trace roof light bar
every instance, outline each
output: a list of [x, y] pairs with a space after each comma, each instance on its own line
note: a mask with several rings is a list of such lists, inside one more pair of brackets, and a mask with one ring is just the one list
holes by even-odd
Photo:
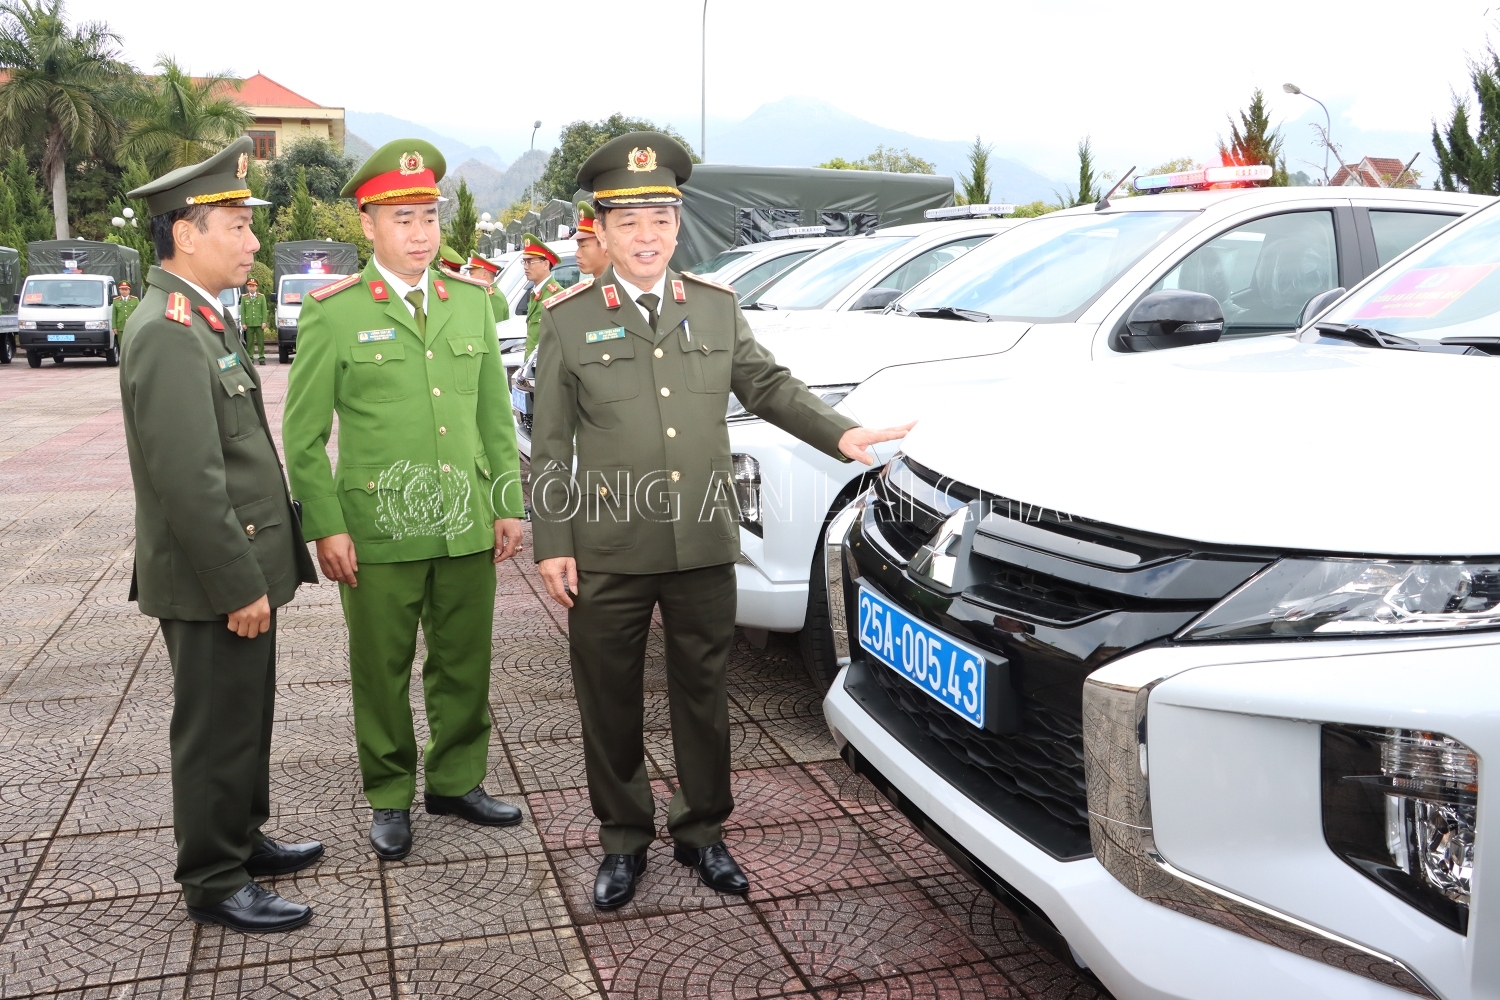
[[939, 220], [1010, 215], [1016, 211], [1016, 205], [1007, 203], [989, 203], [985, 204], [974, 204], [926, 210], [923, 217], [928, 220]]
[[817, 236], [826, 234], [828, 226], [823, 225], [794, 227], [772, 230], [767, 234], [769, 239], [777, 239], [794, 237]]
[[1269, 165], [1238, 165], [1214, 167], [1156, 175], [1137, 177], [1134, 182], [1135, 189], [1140, 192], [1150, 192], [1176, 188], [1202, 187], [1218, 184], [1244, 183], [1269, 180], [1273, 175], [1273, 168]]

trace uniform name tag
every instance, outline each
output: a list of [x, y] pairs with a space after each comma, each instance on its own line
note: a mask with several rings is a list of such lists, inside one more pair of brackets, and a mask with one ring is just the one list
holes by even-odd
[[586, 343], [592, 344], [604, 341], [619, 339], [623, 339], [626, 334], [625, 328], [622, 326], [616, 328], [592, 331], [586, 332]]
[[217, 364], [220, 371], [224, 371], [236, 366], [240, 365], [240, 360], [237, 354], [231, 354], [217, 359]]
[[396, 332], [394, 328], [389, 329], [362, 331], [358, 332], [357, 338], [360, 343], [396, 340]]

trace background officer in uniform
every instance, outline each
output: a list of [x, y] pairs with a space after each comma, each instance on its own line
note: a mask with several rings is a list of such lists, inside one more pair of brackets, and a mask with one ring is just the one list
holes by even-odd
[[666, 817], [678, 862], [696, 867], [702, 881], [721, 892], [743, 893], [749, 884], [723, 843], [722, 825], [732, 809], [725, 667], [735, 625], [739, 520], [725, 413], [731, 390], [747, 409], [829, 455], [874, 464], [866, 446], [902, 437], [906, 429], [868, 430], [829, 408], [756, 342], [730, 288], [669, 270], [679, 225], [680, 188], [692, 169], [687, 150], [663, 133], [637, 132], [608, 141], [579, 169], [578, 186], [594, 191], [597, 233], [612, 263], [599, 279], [549, 300], [543, 320], [532, 443], [534, 548], [545, 588], [569, 613], [571, 662], [582, 722], [589, 789], [605, 856], [594, 887], [595, 906], [612, 909], [631, 899], [655, 831], [653, 802], [644, 763], [642, 673], [653, 607], [661, 606], [678, 785]]
[[500, 272], [498, 265], [475, 253], [470, 258], [468, 264], [468, 276], [485, 287], [491, 298], [491, 307], [497, 323], [510, 318], [510, 310], [505, 296], [493, 285]]
[[578, 226], [575, 234], [577, 262], [583, 275], [595, 278], [599, 277], [609, 265], [608, 255], [598, 241], [595, 231], [595, 213], [591, 204], [586, 201], [579, 201], [576, 206], [578, 213]]
[[130, 283], [122, 280], [118, 285], [118, 294], [111, 306], [111, 329], [115, 337], [117, 345], [128, 320], [140, 303], [139, 298], [133, 296]]
[[151, 268], [147, 297], [128, 323], [120, 372], [124, 426], [136, 501], [136, 553], [131, 595], [143, 613], [159, 618], [172, 666], [174, 703], [170, 737], [178, 881], [193, 919], [247, 931], [282, 931], [307, 923], [312, 909], [280, 898], [251, 879], [297, 871], [322, 857], [322, 844], [280, 845], [259, 832], [269, 815], [269, 758], [274, 710], [276, 609], [291, 600], [300, 582], [316, 582], [316, 574], [298, 527], [261, 398], [260, 386], [234, 324], [216, 296], [246, 280], [259, 244], [251, 230], [253, 199], [244, 179], [253, 142], [243, 137], [200, 164], [179, 168], [127, 195], [147, 198], [152, 239], [160, 266]]
[[551, 271], [559, 262], [557, 255], [536, 235], [528, 233], [522, 236], [522, 255], [524, 272], [531, 284], [527, 310], [527, 327], [528, 333], [523, 356], [529, 358], [537, 344], [542, 314], [542, 302], [564, 289], [551, 275]]
[[258, 282], [252, 277], [246, 284], [246, 291], [240, 301], [240, 322], [247, 336], [250, 353], [255, 356], [255, 364], [265, 365], [264, 343], [269, 319], [269, 313], [267, 299], [258, 293]]
[[[417, 755], [409, 688], [419, 622], [428, 652], [421, 671], [430, 737], [424, 749], [426, 810], [486, 825], [518, 824], [521, 811], [484, 793], [490, 726], [488, 703], [496, 564], [519, 550], [522, 532], [518, 460], [510, 401], [488, 296], [477, 284], [431, 269], [440, 244], [438, 181], [446, 168], [441, 153], [427, 142], [407, 138], [384, 145], [355, 173], [341, 194], [355, 198], [374, 253], [364, 271], [311, 292], [299, 319], [298, 360], [290, 373], [283, 434], [293, 492], [304, 506], [304, 535], [315, 540], [323, 574], [338, 582], [348, 631], [357, 745], [365, 795], [373, 810], [370, 840], [379, 857], [398, 860], [411, 850], [410, 808], [415, 794]], [[331, 471], [326, 450], [335, 411], [338, 416], [338, 467]]]

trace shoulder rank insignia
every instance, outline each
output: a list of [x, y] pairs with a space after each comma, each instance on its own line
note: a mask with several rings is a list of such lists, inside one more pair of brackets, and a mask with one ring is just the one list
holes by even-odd
[[606, 307], [612, 310], [620, 307], [620, 300], [616, 286], [613, 284], [606, 284], [602, 289]]
[[314, 290], [309, 295], [316, 301], [321, 302], [335, 294], [359, 283], [360, 275], [351, 275], [344, 278]]
[[382, 280], [373, 280], [369, 282], [369, 289], [373, 300], [379, 302], [387, 302], [389, 299], [389, 293], [386, 283]]
[[684, 303], [686, 298], [685, 293], [685, 289], [683, 281], [679, 279], [672, 279], [671, 284], [674, 300], [678, 303]]
[[708, 286], [727, 292], [734, 293], [735, 291], [733, 287], [698, 275], [691, 272], [682, 272], [683, 277]]
[[200, 305], [198, 310], [203, 316], [215, 332], [223, 332], [224, 328], [222, 321], [216, 312], [208, 306]]
[[186, 326], [192, 326], [192, 319], [187, 296], [179, 292], [173, 292], [169, 295], [165, 317]]
[[449, 297], [443, 279], [433, 278], [432, 283], [439, 299], [443, 301], [447, 301]]
[[[573, 285], [542, 301], [542, 306], [549, 309], [558, 304], [581, 293], [591, 287], [593, 280], [593, 276], [586, 276]], [[614, 287], [607, 285], [607, 290]]]

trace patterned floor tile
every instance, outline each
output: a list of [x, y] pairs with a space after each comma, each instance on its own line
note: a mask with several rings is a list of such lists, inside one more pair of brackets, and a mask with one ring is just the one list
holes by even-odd
[[952, 875], [957, 872], [951, 861], [919, 832], [904, 815], [894, 811], [882, 812], [869, 811], [854, 817], [859, 826], [876, 841], [884, 852], [911, 878]]
[[0, 843], [0, 913], [8, 913], [20, 897], [42, 859], [42, 855], [47, 846], [47, 841], [39, 839]]
[[867, 812], [886, 813], [894, 811], [894, 807], [867, 779], [851, 770], [842, 760], [808, 763], [804, 768], [816, 781], [836, 799], [842, 808], [853, 815]]
[[194, 928], [181, 903], [181, 895], [175, 892], [156, 896], [142, 896], [100, 901], [95, 903], [19, 911], [0, 947], [0, 979], [10, 992], [6, 996], [48, 991], [60, 991], [186, 973]]
[[315, 868], [289, 876], [265, 880], [261, 883], [285, 898], [310, 905], [315, 913], [311, 922], [303, 927], [286, 933], [270, 935], [247, 935], [216, 926], [202, 927], [194, 957], [194, 970], [291, 962], [325, 956], [357, 953], [383, 949], [386, 944], [385, 912], [378, 869], [325, 875]]
[[5, 842], [51, 836], [61, 820], [76, 787], [76, 783], [55, 783], [40, 784], [18, 783], [8, 780], [0, 780], [0, 842]]
[[729, 820], [729, 826], [741, 827], [821, 820], [839, 817], [842, 813], [834, 799], [798, 765], [734, 772], [730, 780], [736, 809]]
[[326, 998], [342, 1000], [389, 1000], [392, 995], [389, 958], [383, 949], [377, 952], [328, 956], [309, 961], [278, 962], [268, 965], [197, 970], [192, 977], [186, 996], [190, 1000], [219, 1000], [228, 996], [246, 1000], [322, 1000]]
[[53, 841], [22, 904], [25, 908], [101, 901], [121, 897], [170, 893], [178, 890], [172, 878], [176, 863], [176, 846], [170, 829], [164, 829], [60, 838]]
[[518, 854], [451, 862], [443, 866], [386, 866], [392, 939], [395, 945], [419, 945], [513, 933], [566, 925], [569, 921], [562, 895], [545, 856]]
[[587, 1000], [601, 996], [583, 949], [572, 929], [559, 929], [397, 950], [395, 957], [397, 995], [404, 998], [443, 998], [447, 1000]]
[[774, 940], [748, 908], [737, 907], [590, 925], [582, 929], [598, 974], [611, 996], [664, 998], [745, 998], [778, 996], [804, 986]]
[[816, 1000], [931, 1000], [999, 1000], [1003, 998], [1019, 998], [1023, 995], [1000, 970], [988, 963], [922, 971], [894, 977], [816, 991]]

